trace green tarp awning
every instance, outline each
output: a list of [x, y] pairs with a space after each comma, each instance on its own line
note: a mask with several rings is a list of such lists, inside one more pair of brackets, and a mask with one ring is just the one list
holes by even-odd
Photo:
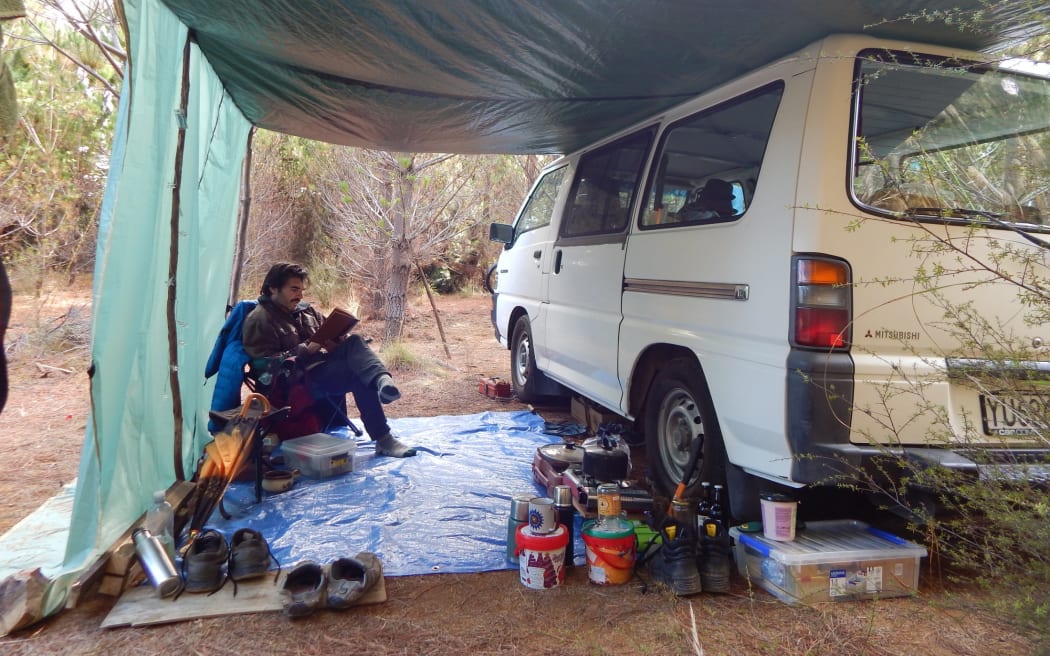
[[1032, 3], [970, 0], [815, 0], [792, 2], [781, 0], [723, 1], [701, 0], [341, 0], [162, 0], [192, 32], [206, 58], [244, 115], [256, 126], [323, 141], [397, 151], [479, 153], [569, 152], [834, 32], [866, 33], [977, 50], [1000, 45], [1024, 35], [1036, 17]]

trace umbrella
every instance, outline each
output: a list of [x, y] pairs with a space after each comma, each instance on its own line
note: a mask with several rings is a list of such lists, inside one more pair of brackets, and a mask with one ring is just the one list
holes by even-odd
[[189, 525], [189, 536], [187, 546], [192, 543], [221, 501], [230, 483], [248, 460], [259, 422], [270, 413], [270, 404], [263, 395], [251, 392], [243, 403], [238, 414], [231, 419], [220, 433], [216, 434], [213, 440], [206, 444], [194, 478], [196, 485], [187, 502], [185, 515]]

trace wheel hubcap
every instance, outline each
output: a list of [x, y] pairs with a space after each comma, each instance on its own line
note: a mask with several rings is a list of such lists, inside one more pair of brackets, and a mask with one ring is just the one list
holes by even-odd
[[528, 378], [529, 367], [531, 347], [528, 336], [524, 336], [519, 342], [516, 353], [515, 366], [515, 373], [517, 381], [520, 385], [524, 385]]
[[659, 440], [661, 458], [669, 473], [677, 480], [682, 480], [685, 467], [688, 463], [692, 441], [704, 434], [701, 414], [693, 397], [687, 390], [678, 388], [669, 392], [661, 405], [658, 426], [660, 431]]

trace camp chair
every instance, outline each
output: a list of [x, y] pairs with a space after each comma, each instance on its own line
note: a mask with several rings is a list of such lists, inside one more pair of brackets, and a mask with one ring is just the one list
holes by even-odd
[[274, 408], [291, 407], [287, 418], [273, 424], [274, 432], [283, 439], [324, 431], [336, 426], [348, 426], [357, 437], [363, 434], [346, 415], [345, 397], [314, 399], [303, 377], [294, 375], [294, 361], [269, 360], [253, 363], [243, 348], [241, 333], [244, 319], [258, 305], [256, 300], [244, 300], [229, 308], [227, 318], [218, 336], [205, 368], [205, 379], [218, 375], [212, 399], [209, 430], [213, 435], [221, 430], [240, 406], [242, 387], [265, 396]]
[[245, 369], [244, 384], [251, 392], [264, 395], [273, 407], [290, 407], [288, 415], [272, 424], [270, 430], [283, 440], [326, 431], [336, 427], [346, 426], [359, 438], [363, 433], [350, 419], [347, 414], [345, 397], [315, 396], [309, 386], [309, 372], [297, 371], [294, 358], [280, 359], [270, 358], [263, 362], [251, 362]]

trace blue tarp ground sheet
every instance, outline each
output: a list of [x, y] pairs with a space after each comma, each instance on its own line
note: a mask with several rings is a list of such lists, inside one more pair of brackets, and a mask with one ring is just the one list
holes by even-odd
[[373, 445], [366, 437], [357, 439], [354, 471], [321, 481], [300, 477], [289, 492], [263, 495], [262, 503], [255, 504], [254, 483], [236, 483], [228, 490], [224, 507], [233, 517], [224, 521], [217, 511], [208, 526], [220, 530], [229, 539], [237, 528], [249, 527], [260, 531], [269, 542], [274, 555], [284, 567], [309, 559], [322, 564], [366, 550], [379, 555], [386, 574], [394, 576], [430, 573], [464, 573], [517, 568], [506, 560], [507, 523], [512, 495], [546, 493], [534, 481], [530, 467], [538, 447], [562, 439], [543, 433], [544, 418], [527, 411], [389, 420], [393, 431], [407, 444], [420, 446], [418, 456], [402, 459], [374, 456]]

